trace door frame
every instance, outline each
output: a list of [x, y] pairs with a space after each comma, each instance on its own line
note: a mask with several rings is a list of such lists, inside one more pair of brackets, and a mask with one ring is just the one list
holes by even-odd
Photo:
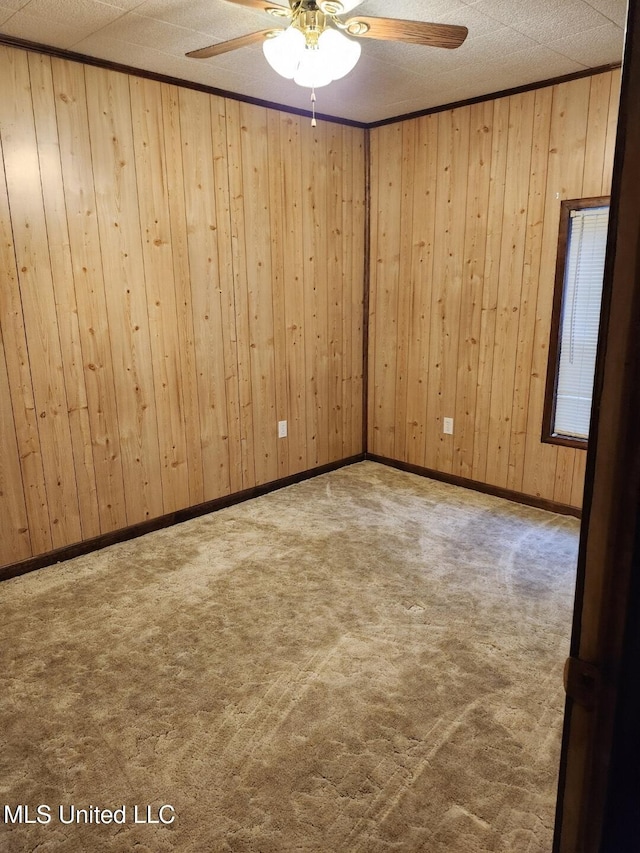
[[589, 440], [571, 647], [572, 672], [584, 675], [583, 689], [574, 690], [568, 682], [553, 853], [616, 853], [639, 848], [631, 833], [640, 834], [637, 793], [629, 786], [638, 781], [640, 724], [637, 651], [640, 647], [640, 585], [638, 577], [640, 562], [640, 0], [629, 0], [611, 200], [610, 225], [605, 269], [600, 340], [595, 379], [591, 434]]

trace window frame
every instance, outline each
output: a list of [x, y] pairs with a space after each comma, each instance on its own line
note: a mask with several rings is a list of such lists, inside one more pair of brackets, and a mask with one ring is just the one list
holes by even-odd
[[560, 357], [560, 342], [565, 273], [571, 216], [571, 211], [606, 206], [610, 207], [610, 196], [590, 197], [592, 198], [569, 199], [561, 200], [559, 231], [552, 313], [543, 414], [542, 433], [541, 440], [545, 443], [585, 450], [588, 445], [588, 438], [570, 437], [558, 434], [553, 431], [556, 409], [556, 402]]

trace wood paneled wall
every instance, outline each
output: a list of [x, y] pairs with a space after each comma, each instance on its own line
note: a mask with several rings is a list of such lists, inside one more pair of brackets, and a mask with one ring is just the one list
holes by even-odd
[[[620, 75], [613, 71], [371, 130], [371, 285], [369, 351], [369, 451], [378, 455], [574, 507], [581, 506], [586, 452], [540, 442], [561, 199], [609, 195]], [[443, 417], [454, 418], [454, 435], [443, 435]]]
[[[0, 177], [0, 566], [363, 452], [362, 365], [365, 250], [365, 131], [276, 112], [150, 80], [1, 46], [0, 139], [3, 167]], [[374, 129], [370, 133], [371, 216], [368, 451], [382, 456], [575, 507], [581, 504], [585, 453], [540, 442], [560, 200], [609, 194], [616, 126], [619, 72], [607, 73]], [[443, 417], [454, 417], [454, 436], [442, 434]], [[277, 439], [277, 421], [288, 420], [288, 438]]]
[[[321, 122], [313, 131], [307, 119], [111, 71], [0, 46], [0, 135], [3, 163], [0, 185], [1, 284], [0, 298], [0, 566], [362, 452], [362, 361], [365, 223], [364, 130]], [[277, 439], [277, 421], [288, 420], [288, 438]]]

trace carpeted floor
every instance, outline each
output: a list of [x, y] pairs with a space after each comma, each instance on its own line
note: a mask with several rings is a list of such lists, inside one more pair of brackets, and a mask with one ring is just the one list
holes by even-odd
[[568, 650], [578, 532], [578, 521], [425, 479], [365, 461], [196, 520], [0, 584], [0, 849], [6, 853], [76, 851], [315, 853], [481, 853], [550, 853], [563, 702], [562, 669]]

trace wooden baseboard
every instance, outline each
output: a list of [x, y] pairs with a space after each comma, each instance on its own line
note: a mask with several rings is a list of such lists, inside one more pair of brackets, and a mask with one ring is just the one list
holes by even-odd
[[581, 518], [581, 509], [568, 505], [542, 498], [483, 483], [455, 475], [440, 472], [420, 466], [376, 455], [366, 452], [365, 459], [433, 479], [506, 499], [515, 502], [539, 508], [560, 514]]
[[104, 547], [125, 541], [219, 510], [346, 466], [362, 461], [366, 457], [363, 453], [247, 489], [152, 519], [79, 542], [0, 568], [0, 581], [6, 580], [64, 561], [99, 550]]
[[231, 506], [305, 480], [364, 460], [368, 460], [437, 480], [561, 514], [581, 518], [581, 510], [574, 507], [483, 483], [370, 453], [362, 453], [336, 462], [327, 464], [203, 503], [172, 512], [153, 519], [123, 528], [15, 563], [0, 568], [0, 582], [64, 561], [99, 550], [110, 545], [130, 540], [154, 531]]

